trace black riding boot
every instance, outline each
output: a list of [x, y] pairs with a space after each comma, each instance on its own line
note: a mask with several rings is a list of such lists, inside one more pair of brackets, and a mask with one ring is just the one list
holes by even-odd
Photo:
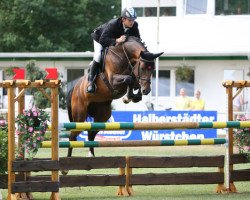
[[93, 60], [92, 64], [90, 68], [90, 71], [88, 76], [88, 80], [89, 84], [88, 83], [87, 91], [85, 92], [90, 93], [94, 93], [96, 89], [95, 83], [94, 82], [98, 72], [98, 69], [99, 63], [97, 63], [97, 62]]

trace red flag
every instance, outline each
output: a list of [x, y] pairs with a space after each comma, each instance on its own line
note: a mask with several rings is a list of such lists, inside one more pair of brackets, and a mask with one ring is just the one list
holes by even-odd
[[47, 73], [47, 77], [46, 75], [45, 79], [57, 79], [58, 78], [57, 69], [55, 68], [47, 68], [45, 69]]
[[13, 72], [15, 73], [13, 77], [14, 80], [20, 79], [24, 79], [25, 77], [25, 69], [23, 68], [13, 68]]

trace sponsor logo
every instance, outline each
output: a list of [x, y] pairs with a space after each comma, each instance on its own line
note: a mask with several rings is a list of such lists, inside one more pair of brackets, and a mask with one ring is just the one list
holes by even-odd
[[[102, 130], [104, 131], [99, 131], [95, 139], [96, 140], [109, 140], [107, 141], [116, 140], [165, 140], [192, 139], [217, 138], [217, 129], [187, 129], [185, 130], [149, 130], [151, 131], [143, 130], [139, 131], [131, 130], [114, 130], [110, 131]], [[111, 117], [108, 122], [170, 122], [211, 122], [217, 120], [217, 112], [215, 111], [155, 111], [133, 112], [113, 111]], [[78, 137], [78, 140], [87, 140], [87, 131], [83, 131]]]

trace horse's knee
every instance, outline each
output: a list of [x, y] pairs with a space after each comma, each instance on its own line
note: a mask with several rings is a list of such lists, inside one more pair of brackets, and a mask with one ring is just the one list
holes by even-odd
[[127, 84], [127, 85], [131, 85], [133, 82], [133, 80], [131, 76], [126, 76], [128, 77], [125, 77], [123, 82]]

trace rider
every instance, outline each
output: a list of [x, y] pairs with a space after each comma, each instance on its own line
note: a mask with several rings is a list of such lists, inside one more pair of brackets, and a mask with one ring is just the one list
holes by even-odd
[[139, 34], [138, 23], [134, 21], [137, 17], [135, 10], [132, 8], [125, 8], [122, 12], [120, 17], [115, 19], [113, 19], [95, 29], [93, 33], [91, 35], [93, 39], [94, 45], [94, 57], [91, 65], [89, 74], [88, 79], [89, 85], [88, 83], [87, 92], [90, 93], [94, 93], [96, 89], [94, 82], [96, 75], [97, 75], [101, 59], [101, 53], [102, 49], [111, 46], [122, 43], [125, 41], [127, 36], [134, 36], [140, 38], [140, 32]]

